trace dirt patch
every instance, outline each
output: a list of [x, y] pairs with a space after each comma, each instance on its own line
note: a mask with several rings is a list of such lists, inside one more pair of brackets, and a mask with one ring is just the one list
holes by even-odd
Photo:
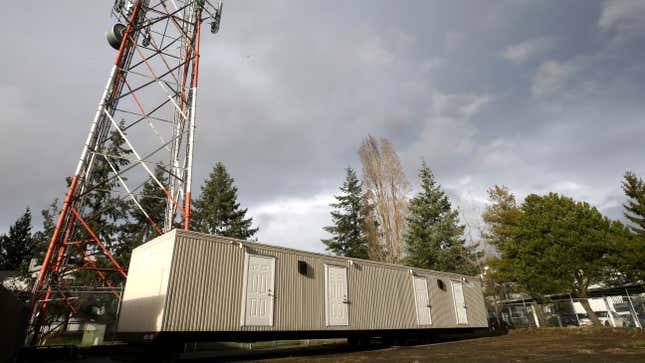
[[360, 350], [352, 350], [345, 345], [339, 344], [322, 351], [311, 352], [303, 351], [289, 352], [293, 356], [268, 359], [258, 359], [246, 361], [267, 362], [439, 362], [457, 362], [572, 362], [589, 363], [600, 362], [645, 362], [645, 337], [640, 331], [603, 329], [545, 329], [543, 330], [517, 330], [501, 336], [474, 339], [404, 347], [394, 347], [374, 346]]

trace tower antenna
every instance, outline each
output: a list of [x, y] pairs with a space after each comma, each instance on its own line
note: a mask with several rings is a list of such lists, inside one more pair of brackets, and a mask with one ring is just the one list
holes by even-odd
[[[223, 3], [204, 0], [115, 0], [112, 12], [118, 22], [106, 32], [107, 41], [117, 52], [73, 177], [68, 180], [69, 187], [42, 263], [33, 291], [31, 329], [31, 344], [37, 344], [42, 335], [52, 330], [51, 324], [46, 322], [47, 311], [54, 310], [51, 316], [78, 317], [83, 303], [88, 301], [88, 296], [113, 296], [113, 301], [120, 301], [123, 283], [127, 277], [126, 260], [114, 252], [123, 244], [135, 245], [175, 228], [190, 229], [191, 189], [202, 22], [208, 23], [213, 34], [219, 30]], [[147, 228], [140, 233], [141, 241], [125, 241], [113, 227], [127, 223], [133, 213], [147, 221]], [[160, 192], [166, 204], [162, 216], [147, 209], [142, 199], [156, 197], [145, 194], [145, 185], [152, 185]]]

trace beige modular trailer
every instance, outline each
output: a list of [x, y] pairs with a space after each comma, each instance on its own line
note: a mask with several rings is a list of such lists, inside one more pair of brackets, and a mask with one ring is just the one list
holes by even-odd
[[118, 330], [124, 338], [151, 339], [164, 336], [183, 337], [189, 340], [253, 340], [348, 336], [355, 334], [378, 336], [408, 332], [416, 334], [420, 331], [468, 331], [487, 327], [487, 314], [479, 278], [352, 258], [337, 257], [181, 230], [174, 230], [136, 248], [133, 252], [120, 310]]

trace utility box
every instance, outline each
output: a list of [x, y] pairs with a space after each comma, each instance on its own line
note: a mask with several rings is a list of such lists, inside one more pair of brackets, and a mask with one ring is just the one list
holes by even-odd
[[479, 278], [366, 260], [331, 256], [181, 230], [173, 230], [135, 249], [132, 254], [119, 317], [118, 331], [125, 340], [168, 338], [190, 340], [235, 340], [296, 339], [340, 337], [358, 333], [375, 336], [405, 332], [468, 331], [487, 327], [487, 313]]
[[83, 334], [82, 338], [81, 345], [88, 346], [99, 345], [103, 343], [105, 334], [106, 326], [105, 324], [86, 324]]

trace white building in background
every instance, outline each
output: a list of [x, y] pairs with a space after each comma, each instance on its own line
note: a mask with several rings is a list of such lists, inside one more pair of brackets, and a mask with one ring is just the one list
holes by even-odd
[[[645, 324], [645, 285], [636, 285], [617, 288], [595, 286], [589, 291], [592, 297], [588, 298], [591, 309], [595, 312], [602, 324], [608, 327], [635, 327], [642, 328]], [[564, 327], [573, 326], [591, 326], [592, 323], [578, 297], [567, 295], [550, 296], [551, 302], [542, 306], [545, 318], [553, 324]], [[502, 320], [514, 326], [528, 326], [541, 327], [535, 310], [540, 307], [530, 297], [522, 296], [518, 298], [514, 298], [503, 301]]]
[[[27, 293], [31, 292], [32, 288], [31, 282], [19, 276], [17, 272], [13, 271], [6, 270], [4, 271], [0, 271], [0, 282], [4, 288], [11, 291], [18, 292]], [[37, 259], [31, 258], [28, 270], [32, 278], [37, 278], [41, 266], [38, 263]]]
[[[28, 270], [31, 276], [34, 280], [30, 281], [18, 275], [17, 271], [0, 271], [0, 285], [24, 301], [28, 300], [27, 295], [32, 293], [33, 283], [38, 276], [41, 266], [38, 259], [31, 259]], [[97, 330], [97, 324], [89, 323], [73, 318], [68, 320], [66, 331], [69, 332], [92, 330]], [[54, 328], [58, 326], [58, 324], [53, 324], [48, 328]]]
[[[632, 307], [629, 300], [626, 296], [608, 296], [603, 298], [590, 298], [589, 302], [592, 309], [598, 316], [599, 320], [606, 326], [617, 327], [628, 327], [633, 324], [636, 327], [642, 328], [641, 323], [639, 319], [634, 319], [633, 314]], [[580, 316], [580, 326], [592, 325], [591, 320], [587, 317], [585, 309], [579, 301], [573, 301], [574, 313]]]

